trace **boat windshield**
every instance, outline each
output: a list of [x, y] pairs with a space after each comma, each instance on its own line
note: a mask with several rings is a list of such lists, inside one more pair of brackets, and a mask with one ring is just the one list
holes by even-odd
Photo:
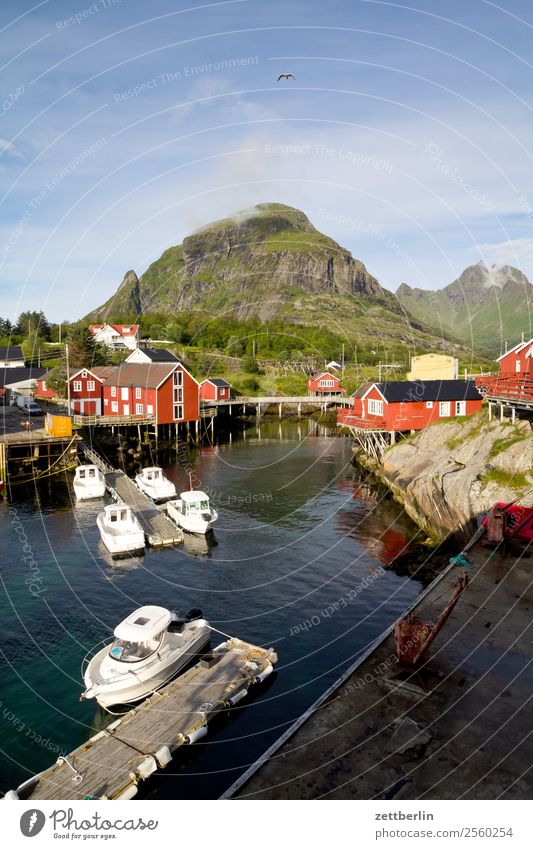
[[85, 478], [85, 474], [86, 474], [85, 470], [79, 470], [78, 473], [78, 477], [81, 479]]
[[89, 469], [89, 477], [96, 477], [96, 470], [94, 469]]
[[149, 640], [139, 643], [125, 640], [117, 639], [113, 642], [108, 655], [114, 660], [129, 663], [137, 662], [145, 659], [155, 652], [161, 644], [164, 632], [162, 632]]
[[202, 500], [195, 502], [189, 502], [189, 512], [203, 512], [209, 510], [209, 500]]

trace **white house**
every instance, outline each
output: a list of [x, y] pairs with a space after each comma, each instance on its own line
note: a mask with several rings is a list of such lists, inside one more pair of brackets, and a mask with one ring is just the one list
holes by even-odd
[[139, 324], [123, 325], [111, 325], [107, 323], [98, 325], [89, 325], [89, 331], [94, 338], [96, 342], [101, 343], [112, 349], [116, 350], [129, 349], [133, 350], [138, 347], [139, 339]]
[[0, 346], [0, 369], [7, 368], [23, 368], [25, 364], [23, 352], [20, 346]]

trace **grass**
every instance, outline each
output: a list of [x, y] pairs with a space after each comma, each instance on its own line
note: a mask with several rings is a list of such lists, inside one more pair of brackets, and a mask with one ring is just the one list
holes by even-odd
[[514, 435], [506, 438], [501, 438], [495, 441], [490, 452], [490, 456], [494, 457], [505, 451], [513, 445], [527, 439], [526, 435], [519, 433], [515, 433]]
[[527, 489], [530, 485], [528, 478], [524, 473], [513, 473], [497, 469], [492, 469], [484, 474], [482, 478], [482, 483], [495, 483], [501, 486], [516, 490], [522, 490]]

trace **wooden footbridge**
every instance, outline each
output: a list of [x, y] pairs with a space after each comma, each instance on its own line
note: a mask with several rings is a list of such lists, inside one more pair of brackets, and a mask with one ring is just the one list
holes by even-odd
[[131, 507], [144, 531], [148, 544], [153, 547], [172, 546], [183, 542], [183, 531], [172, 522], [155, 504], [147, 495], [143, 493], [123, 471], [114, 469], [100, 454], [82, 442], [81, 447], [85, 456], [105, 474], [107, 488], [114, 499]]
[[246, 409], [248, 407], [254, 408], [258, 417], [268, 407], [277, 405], [279, 417], [281, 418], [284, 406], [296, 406], [299, 416], [304, 406], [320, 407], [325, 413], [329, 405], [345, 407], [353, 405], [353, 399], [337, 394], [323, 394], [325, 395], [283, 396], [278, 395], [268, 396], [237, 396], [233, 398], [215, 401], [211, 400], [202, 401], [200, 408], [202, 417], [216, 414], [219, 409], [226, 408], [231, 415], [234, 407]]
[[219, 713], [230, 710], [248, 695], [248, 690], [270, 675], [277, 660], [275, 650], [261, 648], [231, 637], [190, 669], [138, 706], [81, 745], [67, 756], [59, 758], [56, 764], [6, 794], [5, 799], [46, 800], [105, 799], [130, 799], [136, 795], [138, 785], [152, 774], [170, 763], [173, 753], [182, 746], [190, 744], [206, 735], [209, 721]]

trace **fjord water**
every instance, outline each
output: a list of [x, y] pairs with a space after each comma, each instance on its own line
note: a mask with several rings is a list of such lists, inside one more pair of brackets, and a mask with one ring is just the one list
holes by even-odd
[[[418, 582], [381, 568], [406, 547], [416, 530], [397, 504], [360, 480], [351, 463], [350, 440], [329, 434], [312, 421], [299, 424], [265, 424], [228, 443], [206, 446], [165, 470], [180, 490], [188, 489], [188, 470], [213, 499], [220, 517], [215, 530], [216, 545], [208, 548], [203, 538], [187, 537], [184, 546], [171, 550], [147, 550], [143, 557], [112, 562], [102, 547], [95, 521], [102, 502], [75, 503], [70, 476], [56, 476], [35, 486], [16, 487], [13, 504], [0, 503], [2, 597], [0, 611], [2, 665], [0, 669], [0, 748], [2, 752], [0, 791], [5, 792], [66, 754], [110, 721], [92, 702], [80, 702], [80, 665], [85, 654], [134, 608], [148, 603], [186, 610], [198, 606], [217, 629], [261, 645], [273, 646], [280, 655], [276, 673], [247, 701], [217, 721], [203, 742], [181, 752], [145, 792], [157, 798], [215, 798], [253, 762], [416, 597], [422, 587]], [[212, 646], [225, 638], [214, 634]]]

